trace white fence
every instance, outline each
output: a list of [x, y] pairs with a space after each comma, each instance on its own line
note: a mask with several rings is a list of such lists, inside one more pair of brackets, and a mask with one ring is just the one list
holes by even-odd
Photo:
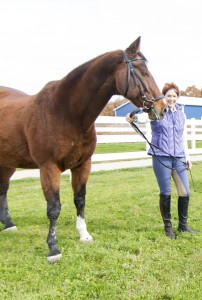
[[[125, 117], [113, 117], [99, 116], [95, 122], [97, 135], [97, 143], [122, 143], [135, 142], [133, 143], [141, 142], [145, 142], [145, 151], [137, 152], [114, 153], [108, 154], [93, 154], [92, 161], [104, 161], [118, 160], [133, 159], [144, 158], [148, 157], [146, 150], [148, 150], [148, 146], [149, 147], [144, 138], [137, 133], [126, 120]], [[202, 120], [190, 119], [186, 121], [187, 131], [187, 140], [191, 142], [191, 147], [189, 150], [190, 154], [202, 154], [202, 148], [196, 148], [196, 141], [202, 141]], [[147, 138], [149, 140], [151, 140], [151, 133], [150, 124], [146, 123], [137, 125]]]

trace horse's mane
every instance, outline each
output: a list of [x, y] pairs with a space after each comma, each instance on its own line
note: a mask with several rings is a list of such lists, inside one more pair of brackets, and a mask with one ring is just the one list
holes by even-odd
[[[61, 82], [64, 85], [66, 81], [71, 82], [71, 86], [78, 82], [79, 78], [80, 80], [89, 68], [90, 71], [91, 66], [94, 66], [94, 71], [99, 70], [100, 74], [102, 73], [107, 75], [107, 67], [108, 69], [111, 65], [111, 69], [116, 64], [121, 62], [122, 60], [122, 56], [120, 56], [120, 50], [117, 54], [117, 51], [107, 52], [94, 58], [87, 62], [81, 65], [74, 69], [63, 78]], [[100, 68], [101, 63], [102, 65], [103, 63], [104, 68]], [[96, 73], [92, 74], [92, 75], [96, 76]]]
[[92, 59], [81, 65], [80, 65], [74, 69], [63, 78], [69, 77], [69, 81], [70, 80], [74, 82], [75, 79], [79, 80], [78, 79], [78, 77], [82, 77], [82, 76], [86, 71], [89, 67], [91, 65], [97, 60], [105, 55], [106, 54], [102, 54], [97, 57]]

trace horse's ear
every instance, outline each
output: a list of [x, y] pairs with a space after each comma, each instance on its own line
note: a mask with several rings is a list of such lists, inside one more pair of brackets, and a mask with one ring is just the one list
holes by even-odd
[[139, 36], [126, 50], [127, 53], [130, 54], [137, 54], [135, 53], [140, 52], [140, 48], [141, 36]]

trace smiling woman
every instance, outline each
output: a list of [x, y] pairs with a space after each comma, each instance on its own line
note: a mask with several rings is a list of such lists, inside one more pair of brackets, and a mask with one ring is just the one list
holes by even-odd
[[173, 113], [175, 110], [177, 101], [180, 95], [180, 92], [178, 86], [173, 83], [168, 83], [164, 85], [162, 92], [165, 96], [166, 101], [169, 108]]
[[[182, 110], [182, 106], [177, 103], [180, 94], [178, 86], [174, 83], [166, 83], [163, 88], [162, 92], [165, 97], [166, 102], [168, 106], [168, 109], [163, 119], [161, 120], [151, 122], [152, 140], [150, 144], [150, 148], [147, 154], [152, 155], [153, 168], [159, 186], [160, 194], [160, 209], [164, 224], [166, 236], [172, 239], [176, 238], [175, 234], [172, 227], [170, 210], [171, 202], [171, 177], [174, 181], [178, 195], [178, 214], [179, 220], [178, 231], [185, 231], [195, 235], [196, 232], [190, 229], [187, 224], [189, 199], [190, 194], [188, 174], [186, 171], [192, 167], [188, 150], [186, 135], [187, 128], [186, 127], [186, 116]], [[140, 115], [127, 115], [127, 119], [130, 123], [135, 122], [143, 124], [144, 114]]]

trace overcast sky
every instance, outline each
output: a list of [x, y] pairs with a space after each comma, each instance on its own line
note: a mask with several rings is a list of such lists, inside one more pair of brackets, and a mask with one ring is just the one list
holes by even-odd
[[127, 48], [137, 37], [141, 35], [141, 50], [148, 60], [148, 66], [160, 88], [165, 82], [174, 81], [182, 89], [194, 85], [202, 89], [202, 0], [196, 0], [73, 0], [0, 0], [0, 85], [10, 86], [31, 94], [37, 93], [48, 81], [61, 79], [73, 69], [79, 65], [103, 53], [114, 50]]

